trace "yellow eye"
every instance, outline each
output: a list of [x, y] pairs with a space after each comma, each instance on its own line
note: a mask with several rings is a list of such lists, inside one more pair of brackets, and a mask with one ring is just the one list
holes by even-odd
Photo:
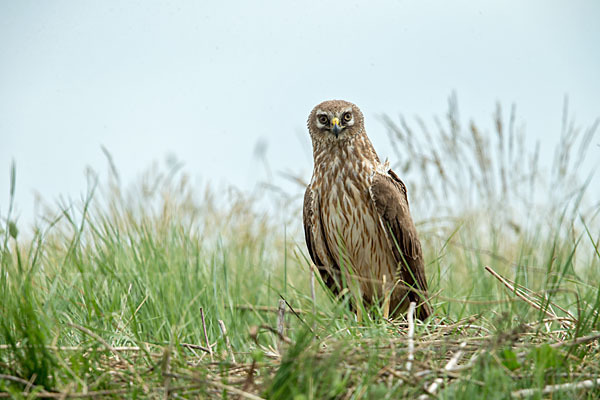
[[346, 122], [348, 122], [352, 120], [352, 116], [351, 112], [346, 112], [343, 116], [343, 120]]
[[319, 123], [323, 124], [321, 125], [326, 125], [328, 122], [328, 117], [325, 115], [319, 115], [318, 118]]

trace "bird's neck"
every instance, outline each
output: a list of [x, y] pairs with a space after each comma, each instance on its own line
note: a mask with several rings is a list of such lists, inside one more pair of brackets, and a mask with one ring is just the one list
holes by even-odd
[[370, 164], [375, 167], [381, 163], [371, 142], [364, 132], [360, 134], [349, 138], [331, 140], [313, 141], [313, 148], [314, 168], [316, 173], [319, 169], [326, 173], [336, 170], [351, 168], [353, 166], [358, 167], [360, 163], [361, 165]]

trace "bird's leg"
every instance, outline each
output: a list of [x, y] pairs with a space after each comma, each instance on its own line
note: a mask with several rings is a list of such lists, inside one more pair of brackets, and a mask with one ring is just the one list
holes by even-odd
[[362, 321], [362, 308], [359, 304], [356, 309], [357, 321], [359, 323], [363, 322]]
[[391, 291], [386, 286], [386, 277], [387, 277], [384, 273], [383, 277], [382, 288], [382, 292], [384, 296], [383, 309], [383, 318], [388, 320], [389, 314], [390, 301]]
[[362, 292], [359, 286], [357, 284], [356, 296], [355, 301], [356, 307], [357, 323], [361, 323], [363, 319], [363, 310], [365, 306], [364, 303], [363, 299]]

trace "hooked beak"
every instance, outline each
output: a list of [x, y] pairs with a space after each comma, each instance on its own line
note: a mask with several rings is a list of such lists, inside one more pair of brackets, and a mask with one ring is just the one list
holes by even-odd
[[336, 137], [337, 138], [339, 134], [342, 129], [342, 127], [340, 124], [340, 120], [336, 117], [335, 117], [331, 120], [332, 130]]

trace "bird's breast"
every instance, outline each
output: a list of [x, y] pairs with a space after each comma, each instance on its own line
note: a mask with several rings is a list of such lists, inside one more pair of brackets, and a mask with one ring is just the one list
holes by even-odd
[[323, 237], [333, 261], [346, 273], [352, 271], [352, 275], [360, 277], [361, 292], [368, 297], [381, 290], [381, 281], [391, 283], [395, 276], [396, 264], [378, 213], [371, 199], [369, 190], [374, 173], [381, 167], [377, 160], [371, 160], [365, 157], [354, 157], [352, 150], [334, 157], [323, 157], [319, 160], [315, 159], [315, 169], [311, 185], [314, 193], [318, 199]]
[[383, 245], [379, 217], [370, 197], [369, 190], [373, 173], [376, 166], [366, 163], [358, 166], [354, 165], [344, 165], [340, 162], [340, 165], [334, 165], [322, 174], [322, 183], [318, 190], [322, 213], [323, 228], [329, 248], [335, 253], [335, 257], [346, 257], [346, 259], [337, 261], [351, 264], [357, 272], [381, 264], [384, 260], [377, 258]]
[[321, 175], [323, 178], [321, 187], [319, 191], [321, 202], [327, 209], [334, 212], [330, 212], [331, 223], [341, 224], [345, 227], [349, 224], [355, 222], [365, 210], [361, 208], [371, 203], [369, 192], [370, 183], [374, 168], [370, 165], [358, 165], [348, 162], [339, 162], [332, 165], [325, 171]]

